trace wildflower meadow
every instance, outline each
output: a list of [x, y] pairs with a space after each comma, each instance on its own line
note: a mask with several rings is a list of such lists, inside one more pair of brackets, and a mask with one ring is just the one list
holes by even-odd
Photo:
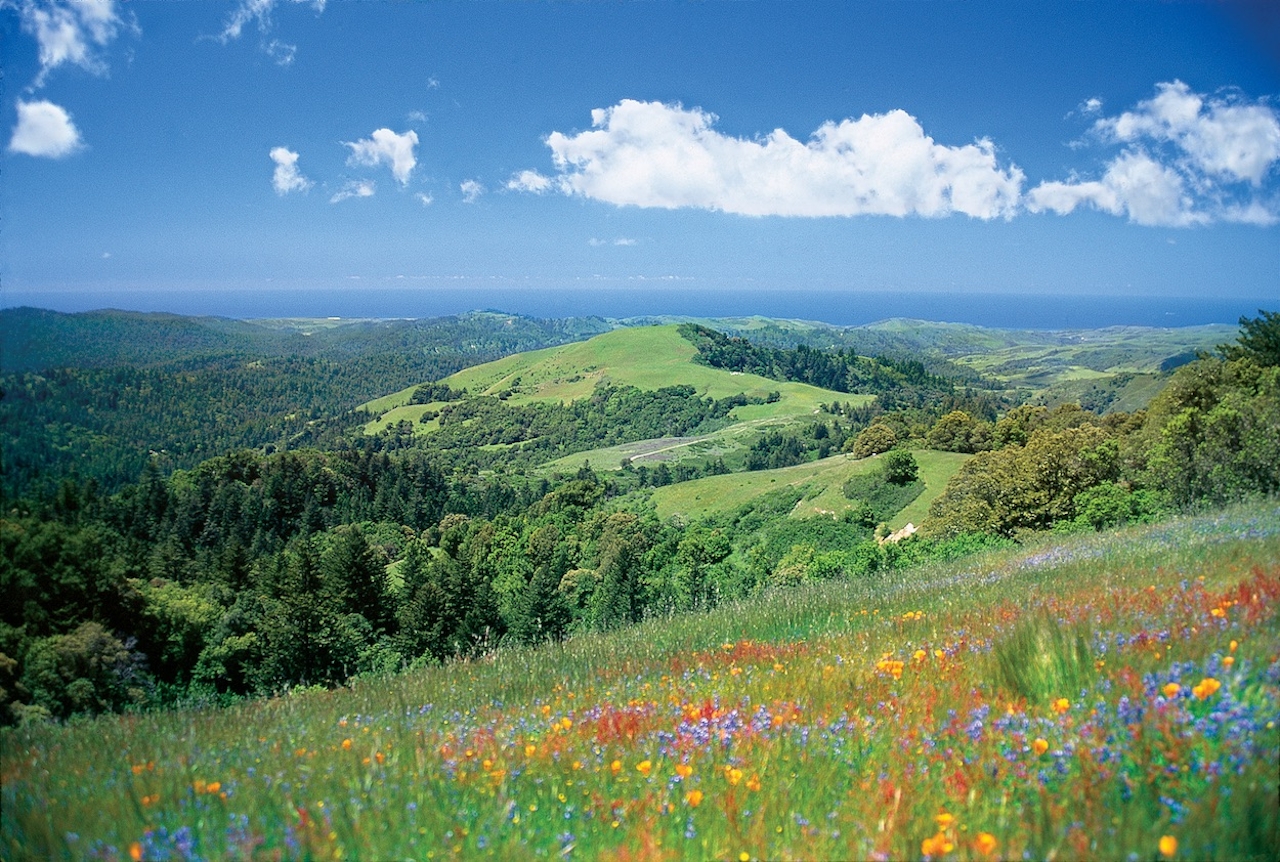
[[812, 584], [696, 615], [653, 619], [633, 628], [358, 682], [338, 691], [311, 691], [203, 711], [143, 713], [3, 731], [1, 853], [11, 859], [440, 859], [444, 858], [723, 859], [1274, 859], [1280, 852], [1277, 764], [1280, 760], [1280, 509], [1271, 502], [1111, 533], [1045, 538], [1041, 544], [858, 580]]

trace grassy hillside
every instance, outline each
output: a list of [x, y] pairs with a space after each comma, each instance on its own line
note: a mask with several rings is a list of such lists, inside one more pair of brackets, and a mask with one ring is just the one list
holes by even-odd
[[[783, 391], [797, 407], [814, 409], [831, 393], [799, 384], [787, 384], [754, 375], [737, 375], [693, 363], [697, 350], [678, 333], [676, 325], [622, 328], [580, 342], [528, 352], [468, 368], [444, 379], [453, 388], [466, 388], [470, 394], [505, 395], [514, 404], [540, 400], [572, 401], [590, 395], [597, 383], [605, 381], [649, 390], [678, 385], [691, 385], [704, 397], [720, 398], [739, 393], [763, 395], [771, 391]], [[412, 388], [364, 404], [372, 412], [408, 403]]]
[[0, 846], [9, 858], [433, 858], [465, 856], [666, 859], [689, 858], [1275, 858], [1280, 842], [1275, 764], [1280, 757], [1280, 626], [1280, 510], [1270, 504], [1121, 532], [1083, 537], [864, 581], [820, 583], [698, 616], [652, 621], [620, 632], [357, 683], [349, 690], [304, 693], [217, 711], [148, 714], [0, 732]]
[[[580, 342], [510, 356], [463, 370], [444, 379], [445, 383], [474, 395], [497, 395], [513, 405], [542, 401], [568, 402], [588, 397], [600, 382], [651, 390], [680, 385], [694, 386], [699, 396], [719, 399], [738, 394], [761, 398], [774, 391], [780, 394], [778, 402], [737, 407], [732, 418], [743, 422], [790, 418], [814, 413], [819, 405], [837, 398], [854, 403], [870, 402], [872, 396], [852, 396], [802, 384], [776, 381], [750, 374], [735, 374], [694, 363], [695, 348], [679, 334], [675, 325], [658, 326], [621, 328]], [[373, 433], [402, 420], [411, 421], [421, 433], [430, 433], [436, 426], [417, 422], [424, 412], [439, 409], [439, 404], [409, 405], [415, 386], [362, 404], [361, 409], [379, 416], [366, 426], [366, 433]], [[589, 457], [596, 463], [614, 466], [620, 461], [609, 453]]]
[[[690, 520], [731, 511], [765, 494], [787, 487], [802, 490], [804, 497], [792, 512], [794, 516], [825, 514], [839, 515], [854, 505], [842, 493], [843, 484], [853, 475], [868, 473], [879, 469], [879, 458], [856, 459], [848, 455], [838, 455], [814, 462], [778, 469], [714, 476], [654, 489], [651, 499], [663, 519], [679, 514]], [[942, 490], [951, 476], [969, 456], [953, 453], [919, 450], [913, 452], [927, 490], [888, 524], [896, 530], [909, 522], [920, 523], [931, 502]]]

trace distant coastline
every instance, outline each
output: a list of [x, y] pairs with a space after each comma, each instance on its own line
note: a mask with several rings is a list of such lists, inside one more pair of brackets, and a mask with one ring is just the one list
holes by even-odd
[[819, 321], [839, 325], [859, 325], [896, 317], [1020, 329], [1101, 328], [1111, 326], [1179, 327], [1210, 324], [1236, 324], [1241, 316], [1280, 306], [1280, 297], [1182, 297], [952, 293], [933, 292], [752, 290], [748, 291], [671, 289], [621, 290], [502, 288], [455, 289], [320, 289], [235, 290], [6, 292], [0, 296], [0, 307], [31, 306], [66, 312], [113, 308], [136, 311], [160, 311], [186, 315], [210, 315], [244, 319], [294, 317], [425, 318], [489, 309], [543, 318], [594, 315], [611, 319], [655, 314], [697, 317], [760, 316]]

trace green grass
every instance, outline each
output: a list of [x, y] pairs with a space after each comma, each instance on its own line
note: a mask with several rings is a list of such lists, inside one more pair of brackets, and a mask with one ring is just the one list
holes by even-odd
[[[666, 519], [679, 514], [689, 521], [734, 510], [767, 493], [788, 487], [800, 489], [805, 495], [792, 513], [796, 517], [829, 514], [837, 516], [854, 505], [843, 496], [843, 486], [850, 476], [868, 473], [880, 468], [878, 457], [855, 459], [850, 455], [837, 455], [818, 461], [779, 469], [714, 476], [654, 489], [651, 498], [660, 517]], [[920, 525], [933, 499], [941, 493], [949, 479], [970, 456], [929, 450], [916, 450], [912, 452], [927, 490], [889, 521], [890, 528], [898, 529], [910, 522]]]
[[753, 375], [738, 375], [693, 363], [696, 349], [680, 335], [675, 326], [622, 328], [584, 341], [507, 358], [459, 372], [446, 380], [452, 386], [465, 387], [474, 394], [496, 394], [510, 389], [513, 404], [539, 400], [570, 401], [589, 396], [598, 382], [605, 381], [650, 390], [677, 385], [691, 385], [704, 397], [720, 398], [739, 393], [764, 394], [788, 385], [794, 398], [809, 394], [814, 408], [822, 400], [814, 393], [825, 391], [796, 384], [783, 384]]
[[[303, 693], [226, 709], [152, 714], [4, 731], [0, 739], [0, 853], [11, 859], [158, 858], [726, 858], [995, 858], [1160, 858], [1161, 838], [1177, 840], [1177, 859], [1275, 858], [1280, 842], [1276, 800], [1280, 709], [1280, 509], [1272, 503], [1102, 535], [1091, 535], [854, 582], [822, 582], [695, 616], [654, 620], [626, 630], [353, 684], [349, 690]], [[1052, 636], [1023, 638], [1043, 620], [1061, 632], [1087, 631], [1087, 659], [1064, 677], [1046, 670], [1023, 696], [998, 671], [993, 655], [1057, 650]]]
[[1080, 399], [1089, 385], [1107, 386], [1120, 375], [1143, 375], [1147, 379], [1140, 385], [1126, 388], [1110, 410], [1131, 410], [1143, 408], [1159, 390], [1167, 378], [1154, 375], [1163, 361], [1171, 356], [1196, 350], [1209, 351], [1232, 336], [1231, 327], [1214, 325], [1167, 329], [1136, 327], [1112, 327], [1103, 329], [1041, 333], [1035, 339], [1028, 333], [1007, 333], [1008, 340], [970, 351], [965, 349], [947, 354], [952, 361], [1016, 387], [1028, 389], [1051, 405]]

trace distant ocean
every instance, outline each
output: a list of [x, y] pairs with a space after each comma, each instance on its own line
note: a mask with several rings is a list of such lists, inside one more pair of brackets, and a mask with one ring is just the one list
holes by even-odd
[[973, 324], [991, 327], [1037, 329], [1092, 328], [1120, 325], [1176, 327], [1215, 323], [1236, 324], [1241, 316], [1256, 316], [1259, 308], [1280, 309], [1280, 288], [1275, 297], [1210, 297], [1086, 296], [862, 291], [823, 291], [769, 290], [725, 291], [678, 289], [603, 290], [506, 288], [454, 289], [356, 289], [346, 290], [223, 290], [25, 293], [6, 291], [0, 298], [3, 307], [26, 305], [60, 311], [82, 311], [105, 308], [241, 318], [312, 317], [411, 318], [445, 316], [473, 310], [493, 310], [546, 318], [589, 315], [618, 318], [652, 315], [679, 315], [697, 317], [734, 317], [756, 315], [854, 325], [898, 317]]

